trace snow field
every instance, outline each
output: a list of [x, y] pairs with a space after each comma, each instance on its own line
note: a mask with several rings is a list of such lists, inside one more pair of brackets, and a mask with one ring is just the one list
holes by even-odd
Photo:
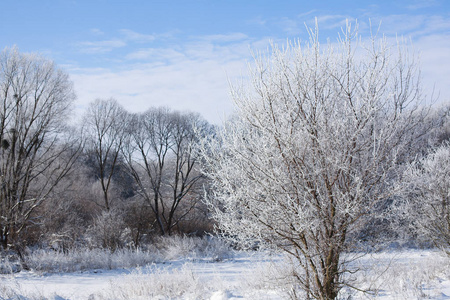
[[[289, 299], [295, 284], [291, 275], [294, 265], [280, 255], [270, 255], [266, 253], [238, 252], [232, 258], [221, 261], [206, 259], [178, 258], [162, 263], [155, 263], [142, 267], [126, 269], [86, 271], [82, 272], [45, 274], [28, 271], [1, 276], [0, 291], [0, 299], [13, 299], [30, 300], [41, 299], [74, 300], [83, 299], [98, 300], [115, 299], [119, 300], [132, 299], [255, 299]], [[363, 293], [349, 288], [343, 288], [340, 299], [379, 299], [383, 300], [404, 299], [435, 299], [439, 300], [450, 299], [450, 259], [437, 251], [427, 250], [411, 250], [377, 253], [364, 256], [351, 263], [350, 269], [359, 269], [357, 273], [348, 275], [351, 283], [367, 292]]]

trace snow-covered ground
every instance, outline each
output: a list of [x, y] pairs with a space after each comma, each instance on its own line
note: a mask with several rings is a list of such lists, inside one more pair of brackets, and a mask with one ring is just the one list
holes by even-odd
[[[248, 253], [242, 252], [227, 260], [216, 262], [207, 259], [203, 260], [199, 259], [193, 260], [184, 259], [150, 265], [142, 268], [110, 270], [99, 270], [69, 273], [41, 274], [29, 271], [8, 275], [0, 275], [0, 299], [115, 299], [285, 299], [289, 299], [289, 292], [292, 286], [288, 279], [279, 281], [280, 278], [287, 278], [291, 266], [280, 256], [273, 256], [262, 253]], [[372, 254], [359, 259], [353, 264], [361, 269], [353, 279], [361, 287], [372, 291], [364, 294], [346, 288], [342, 292], [342, 297], [346, 299], [351, 295], [353, 299], [450, 299], [450, 260], [437, 251], [411, 251], [406, 251]], [[275, 276], [278, 280], [268, 278]]]

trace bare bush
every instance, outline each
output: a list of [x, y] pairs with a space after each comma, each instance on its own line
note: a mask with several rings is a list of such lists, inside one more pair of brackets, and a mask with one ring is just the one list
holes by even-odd
[[88, 240], [91, 247], [97, 247], [108, 249], [113, 252], [120, 248], [122, 248], [130, 242], [129, 237], [130, 239], [129, 229], [125, 225], [123, 218], [123, 214], [117, 209], [111, 209], [108, 211], [103, 211], [99, 216], [95, 218], [94, 222], [87, 231], [86, 238]]

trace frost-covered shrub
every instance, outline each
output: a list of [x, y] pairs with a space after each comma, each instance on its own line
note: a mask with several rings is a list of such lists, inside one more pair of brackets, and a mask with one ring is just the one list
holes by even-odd
[[0, 274], [8, 274], [15, 273], [20, 271], [22, 267], [18, 256], [13, 253], [14, 252], [8, 251], [0, 251]]
[[[24, 265], [33, 270], [40, 273], [65, 272], [72, 272], [99, 269], [107, 269], [130, 268], [145, 266], [152, 263], [183, 259], [194, 260], [220, 261], [232, 257], [234, 252], [230, 248], [224, 241], [214, 237], [198, 237], [172, 236], [170, 237], [161, 237], [153, 244], [149, 244], [142, 248], [135, 249], [125, 248], [118, 248], [113, 253], [110, 249], [100, 248], [79, 248], [63, 251], [58, 251], [46, 249], [27, 250], [24, 256]], [[0, 264], [0, 273], [11, 273], [21, 271], [21, 264], [18, 257], [3, 255]]]
[[146, 273], [138, 271], [126, 276], [112, 282], [110, 290], [103, 294], [97, 295], [96, 299], [115, 299], [120, 300], [133, 299], [206, 299], [202, 297], [208, 292], [198, 278], [192, 271], [191, 265], [183, 265], [180, 269], [162, 270], [154, 266]]
[[4, 283], [0, 283], [0, 300], [13, 299], [26, 299], [26, 298], [18, 294], [18, 291], [11, 287], [3, 284]]
[[80, 250], [73, 250], [69, 252], [60, 252], [44, 250], [40, 250], [33, 252], [26, 257], [26, 262], [30, 269], [39, 272], [71, 272], [98, 269], [107, 269], [130, 268], [144, 266], [160, 260], [159, 254], [157, 250], [149, 251], [145, 251], [125, 249], [119, 249], [114, 252], [104, 249], [82, 249]]
[[447, 251], [450, 256], [450, 143], [445, 142], [439, 147], [428, 153], [426, 157], [409, 165], [404, 174], [403, 183], [407, 190], [405, 198], [399, 206], [400, 216], [406, 219], [414, 231], [418, 234], [433, 242], [436, 246]]
[[4, 282], [0, 282], [0, 300], [58, 300], [65, 299], [55, 294], [53, 297], [47, 297], [43, 296], [41, 292], [37, 291], [30, 292], [25, 290], [21, 287], [19, 283], [15, 282], [13, 285], [9, 285]]
[[218, 261], [223, 260], [232, 256], [232, 252], [228, 244], [219, 238], [206, 236], [201, 238], [199, 237], [175, 236], [168, 237], [160, 237], [156, 242], [156, 246], [161, 252], [165, 260], [171, 260], [183, 258], [198, 259], [209, 259]]
[[351, 280], [360, 287], [360, 291], [345, 289], [341, 292], [342, 299], [368, 299], [368, 296], [375, 297], [385, 297], [388, 299], [441, 299], [442, 295], [440, 289], [439, 284], [450, 279], [450, 262], [449, 258], [436, 251], [403, 251], [401, 252], [382, 252], [362, 257], [354, 263], [360, 270], [357, 276], [352, 275], [348, 275]]
[[87, 230], [86, 237], [90, 246], [96, 248], [102, 248], [107, 249], [114, 251], [119, 248], [123, 247], [130, 242], [129, 237], [130, 236], [129, 229], [126, 228], [122, 214], [116, 209], [112, 209], [108, 211], [105, 211], [95, 219], [94, 224]]

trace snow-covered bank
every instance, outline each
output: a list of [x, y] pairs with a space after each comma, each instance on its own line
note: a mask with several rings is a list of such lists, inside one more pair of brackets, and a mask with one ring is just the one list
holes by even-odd
[[[86, 272], [64, 273], [41, 275], [31, 272], [22, 272], [12, 275], [1, 275], [0, 299], [93, 299], [238, 299], [287, 299], [292, 285], [288, 277], [290, 267], [282, 257], [258, 253], [237, 253], [233, 259], [217, 262], [209, 260], [193, 260], [181, 259], [163, 263], [153, 264], [145, 267], [126, 270], [99, 270]], [[351, 295], [353, 299], [450, 299], [450, 260], [439, 252], [430, 250], [422, 251], [415, 250], [373, 254], [364, 257], [353, 263], [361, 270], [354, 276], [355, 284], [371, 291], [365, 294], [344, 288], [341, 295], [346, 298]], [[268, 279], [269, 275], [278, 279]]]
[[[67, 273], [56, 273], [43, 275], [32, 271], [23, 271], [19, 273], [7, 275], [1, 275], [0, 292], [0, 299], [26, 299], [141, 299], [165, 299], [169, 298], [192, 299], [227, 299], [250, 292], [255, 295], [250, 287], [253, 284], [261, 284], [261, 281], [252, 283], [252, 279], [259, 278], [264, 267], [275, 265], [280, 258], [270, 256], [266, 254], [240, 253], [235, 258], [220, 262], [213, 262], [209, 259], [201, 260], [183, 259], [149, 265], [141, 268], [109, 270], [101, 270]], [[269, 291], [265, 290], [261, 296]], [[253, 275], [253, 271], [259, 273]]]
[[[450, 258], [440, 251], [434, 250], [412, 250], [408, 251], [404, 251], [384, 253], [378, 253], [365, 256], [354, 264], [358, 264], [360, 271], [356, 274], [358, 279], [361, 284], [359, 287], [372, 290], [369, 298], [384, 300], [399, 299], [432, 299], [439, 300], [450, 299]], [[360, 293], [358, 299], [364, 299]]]

